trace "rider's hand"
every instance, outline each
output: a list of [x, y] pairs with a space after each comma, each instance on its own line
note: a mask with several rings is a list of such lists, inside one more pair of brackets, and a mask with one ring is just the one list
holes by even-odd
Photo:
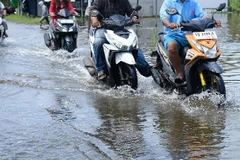
[[92, 25], [94, 27], [101, 27], [101, 23], [98, 21], [97, 17], [91, 17]]
[[135, 16], [132, 17], [132, 22], [135, 24], [139, 24], [140, 22], [140, 20]]
[[74, 12], [74, 15], [77, 16], [79, 15], [78, 12]]
[[3, 16], [7, 16], [7, 12], [5, 8], [3, 11], [2, 9], [2, 14]]
[[217, 20], [216, 19], [216, 24], [219, 28], [221, 25], [221, 21]]
[[167, 25], [168, 28], [173, 29], [174, 29], [179, 27], [177, 23], [169, 23], [171, 24]]
[[52, 11], [49, 15], [52, 17], [55, 15]]

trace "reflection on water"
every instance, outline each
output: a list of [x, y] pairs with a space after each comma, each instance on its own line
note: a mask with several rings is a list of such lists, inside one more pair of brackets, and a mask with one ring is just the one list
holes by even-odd
[[235, 13], [231, 13], [233, 14], [228, 14], [227, 17], [227, 22], [228, 20], [227, 27], [229, 31], [229, 34], [231, 34], [233, 40], [237, 40], [235, 41], [240, 42], [240, 18], [239, 14]]

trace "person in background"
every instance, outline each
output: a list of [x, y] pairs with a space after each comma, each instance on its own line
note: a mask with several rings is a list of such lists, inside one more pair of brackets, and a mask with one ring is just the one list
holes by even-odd
[[[132, 6], [128, 0], [95, 0], [92, 5], [91, 10], [95, 9], [99, 11], [104, 17], [104, 18], [108, 18], [113, 15], [116, 14], [120, 14], [125, 16], [130, 16], [133, 11], [133, 10]], [[100, 20], [96, 17], [90, 17], [92, 22], [92, 27], [91, 25], [90, 30], [94, 30], [95, 41], [93, 47], [94, 45], [94, 50], [95, 58], [97, 62], [96, 63], [98, 74], [98, 80], [102, 80], [106, 78], [106, 73], [105, 75], [106, 70], [104, 61], [100, 52], [99, 51], [103, 44], [107, 42], [106, 38], [104, 34], [105, 29], [101, 28], [101, 24]], [[152, 76], [151, 72], [151, 68], [153, 68], [146, 62], [145, 58], [141, 49], [139, 47], [136, 62], [136, 67], [141, 74], [146, 77]], [[140, 23], [139, 19], [135, 16], [134, 15], [132, 19], [133, 23]]]
[[[160, 10], [160, 19], [161, 21], [164, 26], [164, 34], [165, 32], [164, 41], [164, 45], [168, 52], [169, 59], [176, 71], [176, 77], [175, 82], [178, 83], [183, 83], [185, 80], [184, 74], [181, 68], [180, 61], [179, 50], [184, 47], [189, 45], [189, 44], [185, 36], [186, 32], [184, 32], [179, 29], [176, 28], [178, 28], [181, 21], [183, 19], [184, 20], [190, 20], [196, 18], [211, 18], [203, 10], [200, 6], [197, 0], [164, 0]], [[168, 8], [176, 8], [180, 14], [182, 15], [182, 19], [181, 19], [180, 15], [170, 15], [166, 13], [166, 9], [170, 9]], [[217, 25], [221, 27], [221, 22], [218, 20], [216, 20]]]
[[[59, 18], [58, 16], [55, 16], [55, 13], [59, 12], [62, 9], [67, 9], [75, 15], [78, 15], [78, 12], [75, 11], [70, 0], [51, 0], [49, 10], [49, 14], [51, 17], [50, 27], [53, 31], [55, 35], [55, 29], [56, 25], [55, 20]], [[57, 49], [55, 45], [58, 45], [59, 41], [58, 39], [59, 37], [54, 36], [56, 37], [55, 42], [55, 43], [53, 39], [51, 39], [51, 44], [54, 44], [56, 44], [51, 47], [53, 47], [53, 50]]]
[[8, 33], [7, 35], [6, 30], [8, 30], [8, 26], [5, 19], [3, 18], [7, 15], [7, 11], [3, 3], [0, 1], [0, 16], [2, 19], [2, 24], [4, 28], [4, 33], [2, 34], [6, 37], [8, 37]]
[[53, 16], [62, 9], [65, 8], [67, 9], [76, 15], [78, 15], [78, 12], [75, 11], [70, 0], [51, 0], [50, 6], [49, 9], [49, 13], [52, 18], [53, 21], [59, 17], [57, 17]]
[[44, 20], [45, 20], [47, 24], [49, 24], [48, 13], [48, 9], [46, 3], [47, 2], [41, 1], [37, 4], [39, 4], [40, 7], [41, 5], [42, 11], [42, 16], [40, 20], [40, 27], [41, 27]]

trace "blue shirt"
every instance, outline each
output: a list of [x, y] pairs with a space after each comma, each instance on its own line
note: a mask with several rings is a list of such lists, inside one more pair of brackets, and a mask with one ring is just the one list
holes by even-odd
[[[183, 20], [190, 20], [196, 18], [202, 18], [207, 15], [207, 13], [203, 11], [203, 10], [199, 5], [197, 1], [198, 0], [185, 0], [185, 2], [183, 4], [181, 0], [164, 0], [160, 10], [160, 17], [161, 23], [164, 18], [168, 18], [170, 22], [171, 23], [175, 23], [180, 24], [183, 16]], [[183, 32], [179, 29], [173, 30], [173, 31], [169, 28], [164, 26], [164, 34], [168, 36], [172, 34], [176, 34], [180, 36], [181, 37], [185, 37], [185, 32]], [[176, 8], [178, 11], [182, 16], [182, 17], [179, 15], [171, 15], [167, 14], [165, 10], [169, 8]]]

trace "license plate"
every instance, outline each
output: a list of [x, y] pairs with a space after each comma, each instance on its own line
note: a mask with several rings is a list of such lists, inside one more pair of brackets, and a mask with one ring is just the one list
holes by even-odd
[[194, 37], [196, 40], [207, 39], [217, 39], [217, 35], [215, 31], [208, 31], [204, 32], [193, 32]]
[[71, 19], [59, 19], [59, 21], [63, 24], [70, 24], [75, 22]]

